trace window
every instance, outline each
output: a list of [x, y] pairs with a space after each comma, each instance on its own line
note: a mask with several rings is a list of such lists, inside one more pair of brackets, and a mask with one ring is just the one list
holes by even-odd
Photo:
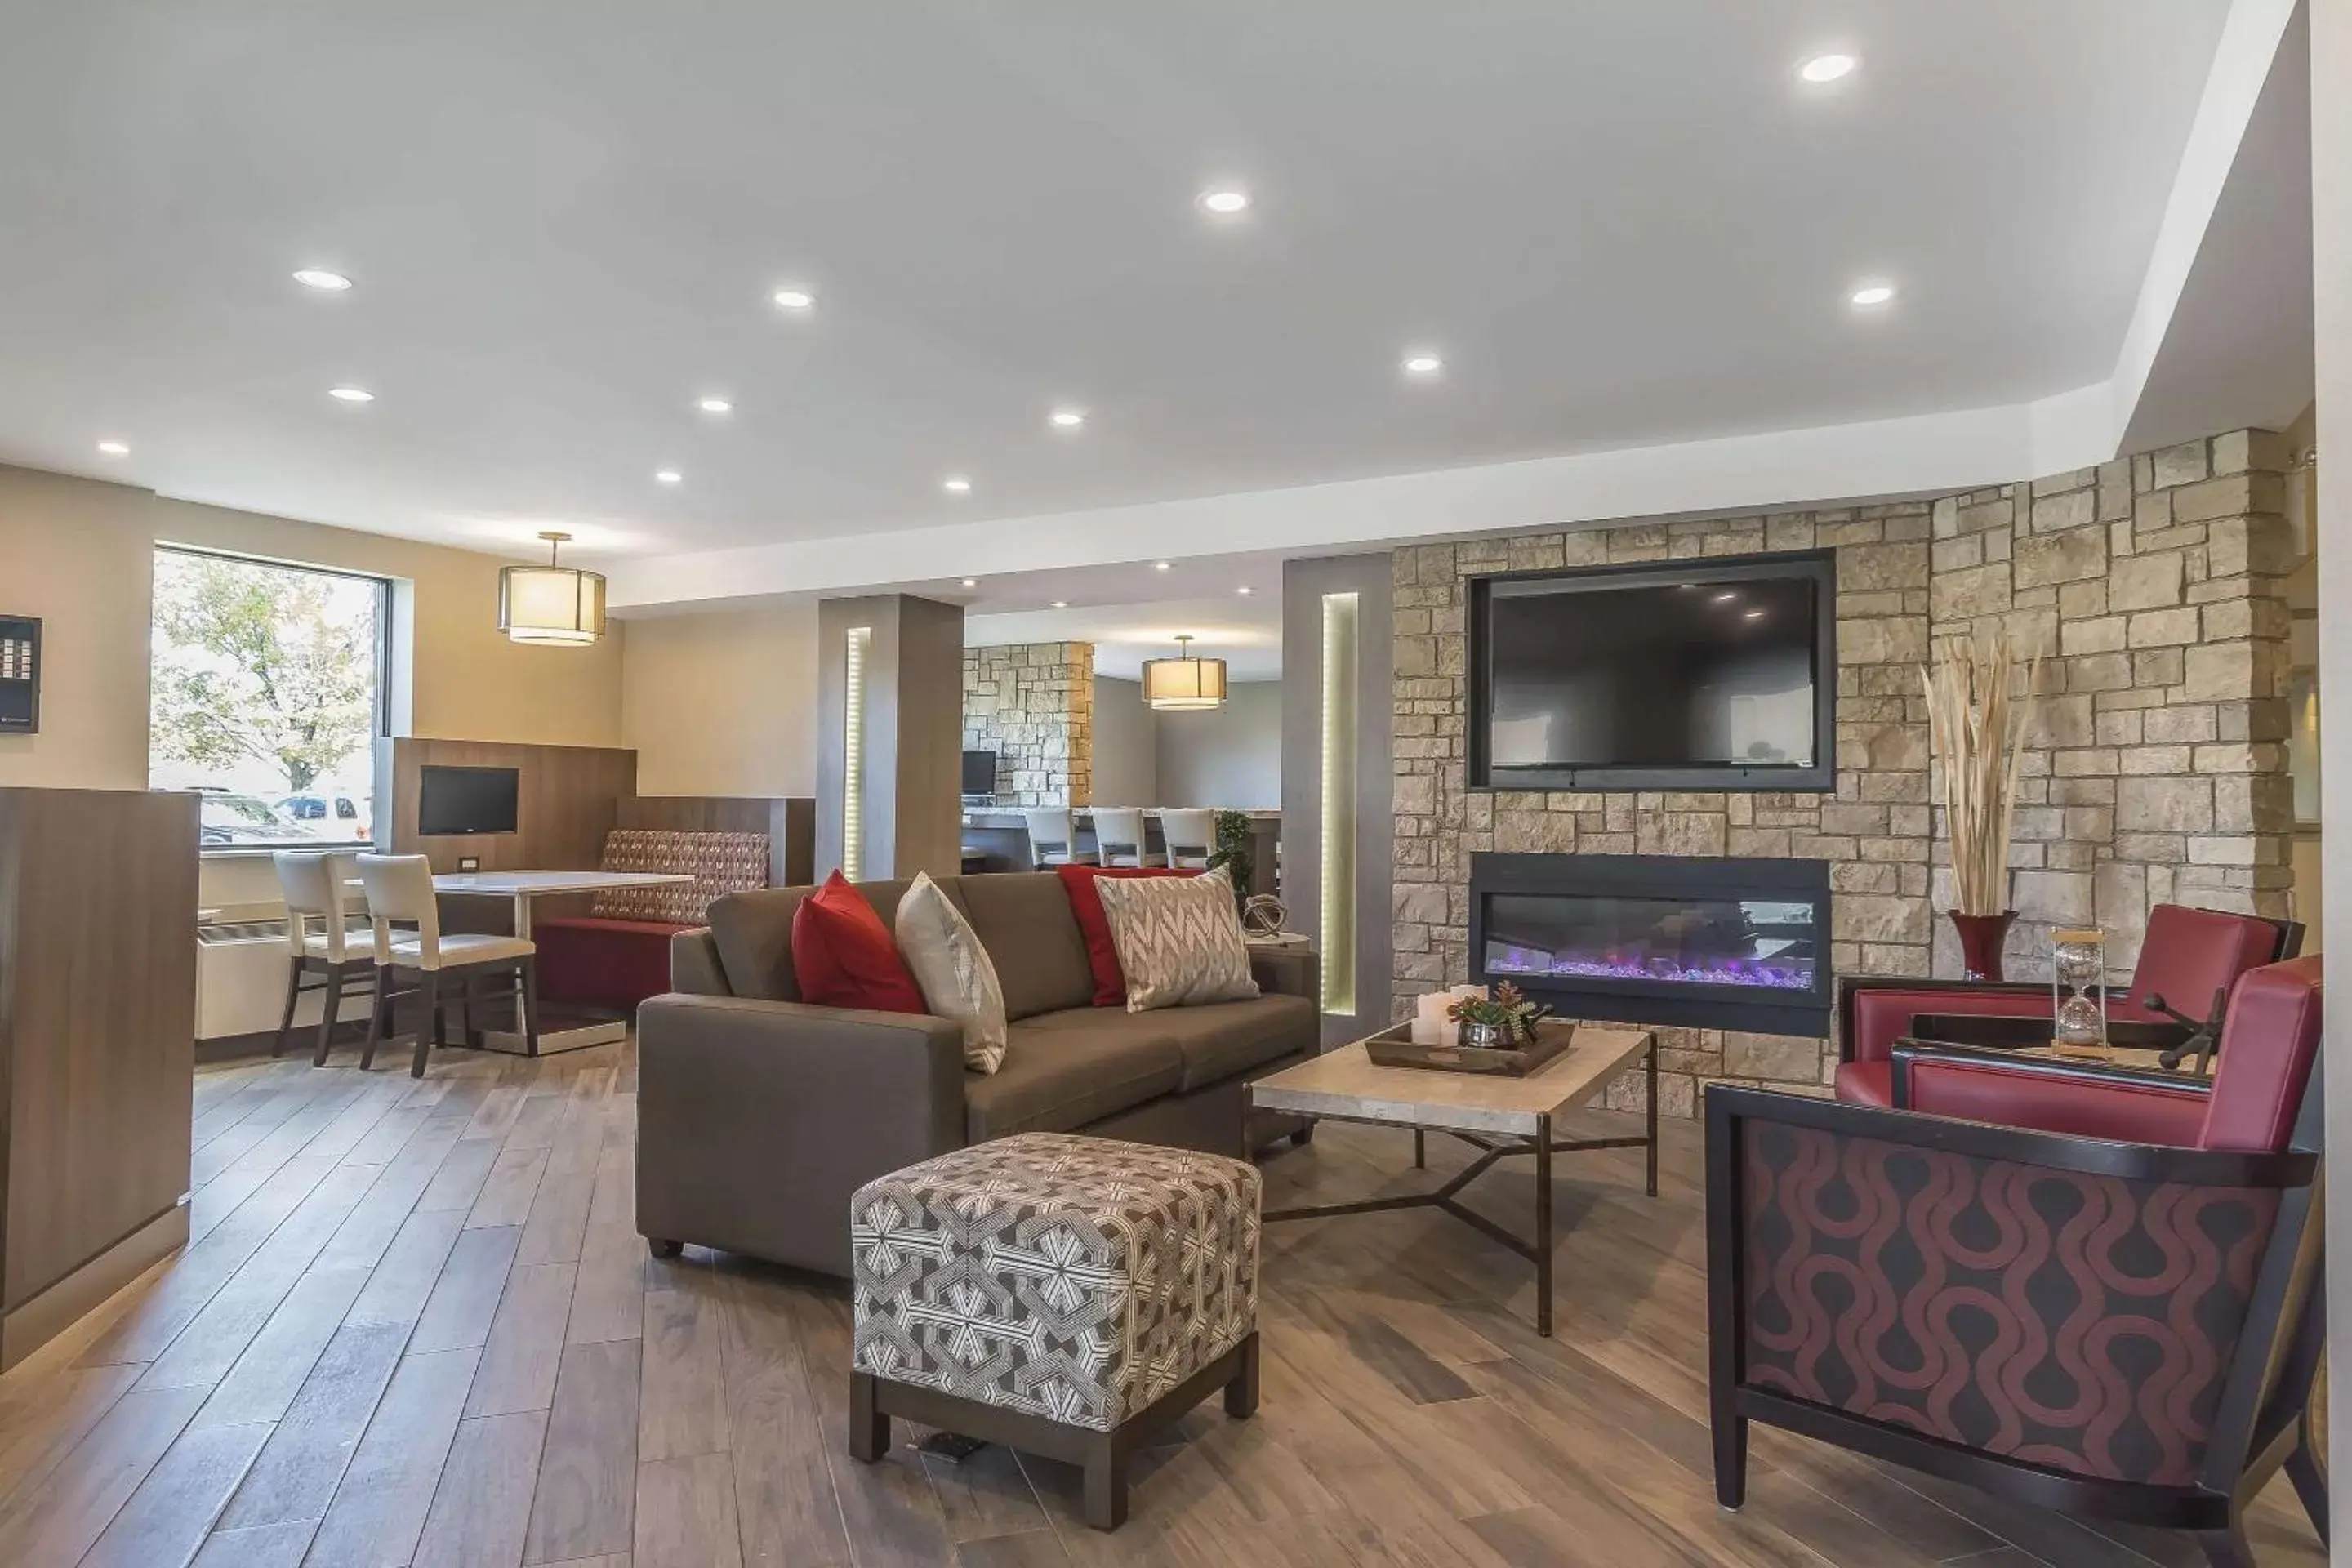
[[151, 658], [150, 784], [156, 788], [202, 792], [200, 839], [205, 849], [367, 843], [372, 830], [373, 740], [384, 730], [389, 584], [377, 578], [159, 545], [155, 552]]

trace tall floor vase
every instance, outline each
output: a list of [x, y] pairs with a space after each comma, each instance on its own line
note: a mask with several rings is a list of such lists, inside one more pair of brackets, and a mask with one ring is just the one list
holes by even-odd
[[1960, 943], [1965, 978], [1973, 981], [2000, 982], [2003, 978], [2003, 950], [2007, 931], [2016, 917], [2014, 910], [1993, 915], [1973, 915], [1952, 911], [1950, 916]]

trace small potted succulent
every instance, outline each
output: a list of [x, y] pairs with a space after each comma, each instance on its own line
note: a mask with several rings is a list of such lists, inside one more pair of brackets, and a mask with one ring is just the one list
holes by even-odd
[[1530, 1001], [1516, 984], [1507, 980], [1493, 987], [1486, 996], [1460, 998], [1448, 1010], [1448, 1016], [1457, 1024], [1457, 1044], [1464, 1047], [1521, 1050], [1533, 1042], [1537, 1021], [1549, 1011], [1549, 1005]]

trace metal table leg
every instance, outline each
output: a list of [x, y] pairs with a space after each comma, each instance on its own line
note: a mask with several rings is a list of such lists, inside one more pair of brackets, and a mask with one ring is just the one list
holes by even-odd
[[1534, 1235], [1534, 1259], [1537, 1276], [1537, 1331], [1540, 1337], [1549, 1337], [1553, 1331], [1553, 1256], [1554, 1250], [1552, 1173], [1553, 1141], [1551, 1117], [1539, 1116], [1534, 1144], [1536, 1192]]

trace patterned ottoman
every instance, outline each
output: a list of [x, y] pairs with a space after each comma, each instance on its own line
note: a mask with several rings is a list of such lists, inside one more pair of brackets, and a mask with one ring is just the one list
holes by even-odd
[[1085, 1466], [1087, 1522], [1108, 1531], [1125, 1520], [1129, 1453], [1221, 1386], [1230, 1416], [1251, 1415], [1257, 1395], [1256, 1299], [1262, 1181], [1253, 1165], [1219, 1156], [1072, 1135], [1025, 1134], [942, 1155], [866, 1184], [852, 1201], [855, 1325], [851, 1384], [851, 1455], [870, 1463], [885, 1455], [891, 1415]]

